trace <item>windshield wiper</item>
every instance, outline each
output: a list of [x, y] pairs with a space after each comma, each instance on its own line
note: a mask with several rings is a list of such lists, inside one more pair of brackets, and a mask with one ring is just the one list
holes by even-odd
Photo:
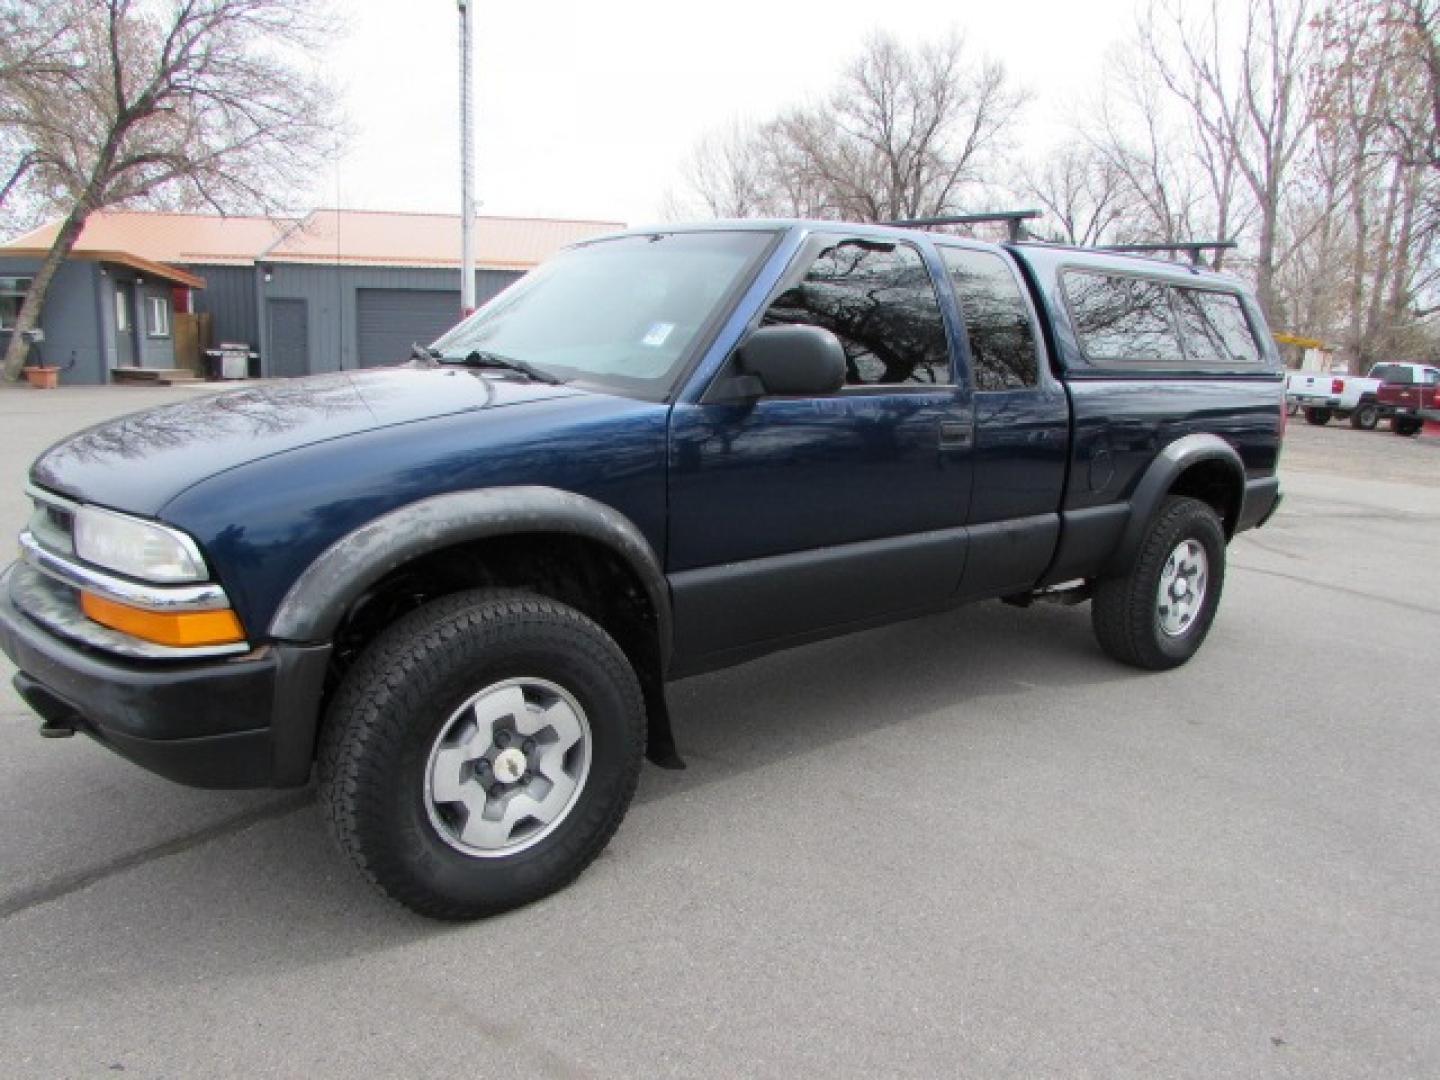
[[515, 371], [534, 381], [559, 386], [563, 380], [534, 366], [526, 361], [492, 352], [479, 350], [473, 350], [462, 358], [443, 357], [446, 362], [459, 363], [475, 368], [497, 368]]

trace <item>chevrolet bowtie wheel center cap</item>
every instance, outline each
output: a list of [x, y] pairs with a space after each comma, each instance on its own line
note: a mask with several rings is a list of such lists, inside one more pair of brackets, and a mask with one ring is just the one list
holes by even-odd
[[527, 760], [523, 751], [517, 748], [511, 747], [500, 752], [495, 758], [493, 764], [494, 777], [505, 783], [513, 783], [519, 780], [527, 770]]

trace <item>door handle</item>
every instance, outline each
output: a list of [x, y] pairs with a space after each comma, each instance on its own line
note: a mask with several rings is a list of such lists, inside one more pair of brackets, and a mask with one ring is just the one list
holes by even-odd
[[940, 427], [939, 442], [942, 447], [950, 447], [961, 448], [970, 446], [972, 442], [972, 424], [967, 421], [940, 421]]

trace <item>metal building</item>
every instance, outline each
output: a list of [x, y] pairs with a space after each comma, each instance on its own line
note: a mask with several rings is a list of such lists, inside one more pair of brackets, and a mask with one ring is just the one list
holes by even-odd
[[[385, 212], [318, 210], [302, 217], [282, 218], [119, 212], [96, 213], [51, 288], [42, 318], [46, 362], [68, 366], [65, 382], [109, 382], [117, 368], [166, 369], [175, 367], [174, 316], [190, 313], [209, 315], [212, 342], [244, 342], [260, 354], [259, 373], [271, 378], [380, 365], [406, 359], [412, 342], [429, 342], [461, 318], [459, 216]], [[477, 303], [481, 304], [561, 247], [623, 227], [618, 222], [480, 217], [475, 229]], [[5, 312], [15, 306], [59, 227], [57, 222], [0, 246], [0, 346], [5, 342]]]

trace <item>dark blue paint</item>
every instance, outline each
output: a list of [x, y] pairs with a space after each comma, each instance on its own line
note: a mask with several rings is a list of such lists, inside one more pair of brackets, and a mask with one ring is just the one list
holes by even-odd
[[[33, 468], [36, 482], [77, 498], [171, 522], [196, 536], [251, 631], [265, 625], [292, 582], [328, 545], [379, 515], [434, 494], [501, 485], [543, 484], [603, 501], [633, 521], [671, 573], [964, 526], [1040, 518], [1053, 530], [1056, 512], [1123, 501], [1161, 447], [1191, 432], [1216, 432], [1237, 447], [1251, 476], [1269, 475], [1276, 466], [1281, 394], [1273, 349], [1266, 338], [1268, 367], [1254, 375], [1216, 378], [1172, 372], [1117, 375], [1093, 371], [1078, 352], [1057, 279], [1066, 265], [1158, 268], [1118, 256], [1033, 247], [1002, 248], [1021, 264], [1052, 354], [1038, 388], [973, 394], [963, 321], [931, 238], [909, 230], [810, 223], [758, 223], [725, 226], [774, 230], [778, 242], [667, 403], [650, 403], [452, 368], [406, 367], [312, 378], [170, 406], [89, 430], [48, 451]], [[955, 387], [847, 391], [822, 399], [766, 399], [743, 405], [706, 403], [705, 395], [809, 238], [817, 232], [901, 240], [918, 246], [937, 280], [952, 351]], [[942, 445], [941, 422], [967, 430], [970, 439]], [[1180, 267], [1159, 273], [1192, 284], [1197, 274]]]

